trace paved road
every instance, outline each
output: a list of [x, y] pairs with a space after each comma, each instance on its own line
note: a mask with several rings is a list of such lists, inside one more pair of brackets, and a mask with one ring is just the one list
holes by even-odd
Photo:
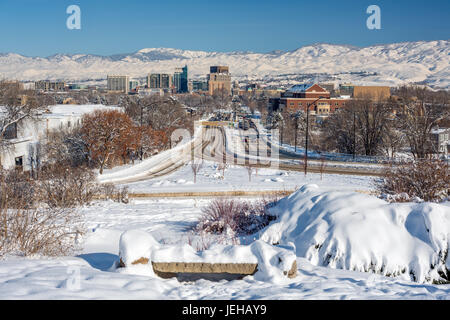
[[[173, 150], [166, 151], [168, 156], [161, 156], [161, 160], [147, 166], [142, 166], [142, 170], [138, 174], [122, 175], [112, 174], [112, 178], [101, 177], [101, 181], [122, 184], [143, 181], [163, 176], [173, 172], [190, 162], [193, 156], [197, 161], [204, 160], [246, 166], [250, 163], [252, 167], [269, 167], [292, 171], [304, 171], [303, 161], [297, 158], [289, 157], [286, 153], [272, 145], [267, 140], [261, 139], [257, 140], [257, 133], [248, 131], [240, 130], [238, 135], [236, 131], [230, 131], [226, 133], [224, 128], [218, 127], [205, 128], [201, 129], [201, 134], [185, 147], [177, 151]], [[307, 172], [335, 174], [375, 176], [379, 176], [382, 166], [368, 165], [359, 163], [351, 164], [344, 162], [335, 162], [327, 161], [321, 169], [321, 162], [310, 160], [308, 164]]]

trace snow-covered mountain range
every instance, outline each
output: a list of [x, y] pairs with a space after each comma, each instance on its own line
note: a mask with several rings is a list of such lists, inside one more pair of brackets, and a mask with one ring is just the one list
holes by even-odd
[[175, 67], [188, 65], [190, 78], [197, 78], [207, 75], [210, 65], [228, 65], [234, 80], [262, 80], [277, 83], [294, 83], [307, 77], [314, 77], [322, 81], [335, 82], [351, 81], [357, 84], [374, 84], [397, 85], [407, 83], [421, 83], [436, 88], [450, 88], [450, 41], [446, 40], [432, 41], [408, 42], [383, 45], [376, 45], [362, 48], [344, 45], [320, 44], [307, 46], [291, 51], [275, 51], [268, 53], [240, 52], [215, 52], [195, 51], [161, 48], [142, 49], [134, 53], [103, 56], [84, 54], [58, 54], [47, 57], [28, 57], [13, 53], [0, 54], [0, 78], [35, 81], [42, 79], [63, 80], [71, 82], [93, 80], [105, 80], [107, 74], [125, 74], [138, 78], [152, 72], [173, 73]]

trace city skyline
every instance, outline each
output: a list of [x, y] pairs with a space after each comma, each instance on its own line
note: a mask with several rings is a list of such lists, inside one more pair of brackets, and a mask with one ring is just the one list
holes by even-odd
[[[189, 3], [178, 1], [167, 3], [144, 2], [136, 0], [127, 1], [45, 0], [38, 1], [24, 0], [17, 2], [7, 0], [0, 3], [0, 52], [5, 53], [13, 52], [21, 55], [46, 57], [56, 54], [92, 54], [106, 56], [116, 54], [135, 52], [144, 48], [173, 48], [185, 50], [223, 52], [244, 51], [265, 53], [276, 50], [289, 51], [316, 43], [325, 43], [363, 47], [381, 44], [416, 41], [449, 40], [450, 20], [450, 2], [437, 0], [425, 3], [421, 1], [357, 1], [351, 0], [338, 2], [324, 1], [318, 3], [284, 0], [277, 1], [267, 0], [259, 1], [249, 0], [243, 3], [233, 0], [224, 3], [199, 0]], [[370, 15], [365, 10], [374, 3], [381, 8], [381, 30], [369, 30], [365, 22]], [[78, 5], [81, 10], [81, 30], [69, 30], [65, 23], [70, 15], [65, 12], [70, 5]]]

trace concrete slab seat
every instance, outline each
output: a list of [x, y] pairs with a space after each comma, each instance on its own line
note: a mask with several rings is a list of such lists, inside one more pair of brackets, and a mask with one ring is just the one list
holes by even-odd
[[[171, 262], [167, 263], [163, 262], [151, 262], [154, 273], [158, 276], [165, 279], [176, 277], [181, 278], [184, 274], [186, 277], [197, 278], [215, 278], [213, 277], [209, 277], [209, 274], [215, 274], [219, 276], [217, 279], [241, 279], [246, 276], [255, 274], [258, 269], [258, 263], [209, 263], [197, 262], [193, 263], [181, 262]], [[290, 270], [283, 273], [289, 278], [294, 278], [297, 274], [297, 264], [294, 260]], [[130, 263], [134, 265], [142, 264], [147, 265], [149, 261], [147, 258], [142, 258]], [[119, 267], [123, 268], [127, 266], [120, 259]], [[234, 275], [230, 277], [229, 275]]]
[[258, 264], [254, 263], [207, 263], [199, 262], [195, 263], [177, 262], [166, 263], [162, 262], [152, 262], [153, 271], [161, 278], [165, 278], [178, 277], [184, 274], [192, 275], [197, 274], [221, 274], [224, 278], [227, 275], [236, 275], [238, 279], [248, 275], [252, 275], [256, 273]]
[[253, 275], [261, 279], [271, 278], [275, 276], [294, 278], [297, 274], [297, 267], [295, 249], [281, 246], [274, 246], [259, 240], [249, 245], [214, 245], [209, 249], [199, 252], [187, 244], [181, 245], [161, 245], [149, 234], [144, 231], [127, 231], [121, 236], [120, 243], [119, 262], [118, 266], [122, 268], [132, 268], [137, 265], [147, 265], [153, 269], [154, 274], [162, 278], [181, 277], [187, 280], [198, 279], [240, 279], [246, 276]]

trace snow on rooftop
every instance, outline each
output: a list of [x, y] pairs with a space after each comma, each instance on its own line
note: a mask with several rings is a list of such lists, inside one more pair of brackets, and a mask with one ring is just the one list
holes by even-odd
[[43, 117], [68, 116], [81, 116], [84, 114], [92, 112], [98, 110], [120, 110], [123, 109], [115, 105], [113, 106], [106, 106], [101, 104], [91, 105], [75, 105], [68, 104], [64, 105], [59, 105], [49, 106], [48, 109], [49, 113], [44, 114]]
[[298, 93], [302, 93], [304, 92], [314, 85], [313, 83], [305, 83], [301, 84], [298, 84], [293, 86], [287, 90], [287, 92]]

